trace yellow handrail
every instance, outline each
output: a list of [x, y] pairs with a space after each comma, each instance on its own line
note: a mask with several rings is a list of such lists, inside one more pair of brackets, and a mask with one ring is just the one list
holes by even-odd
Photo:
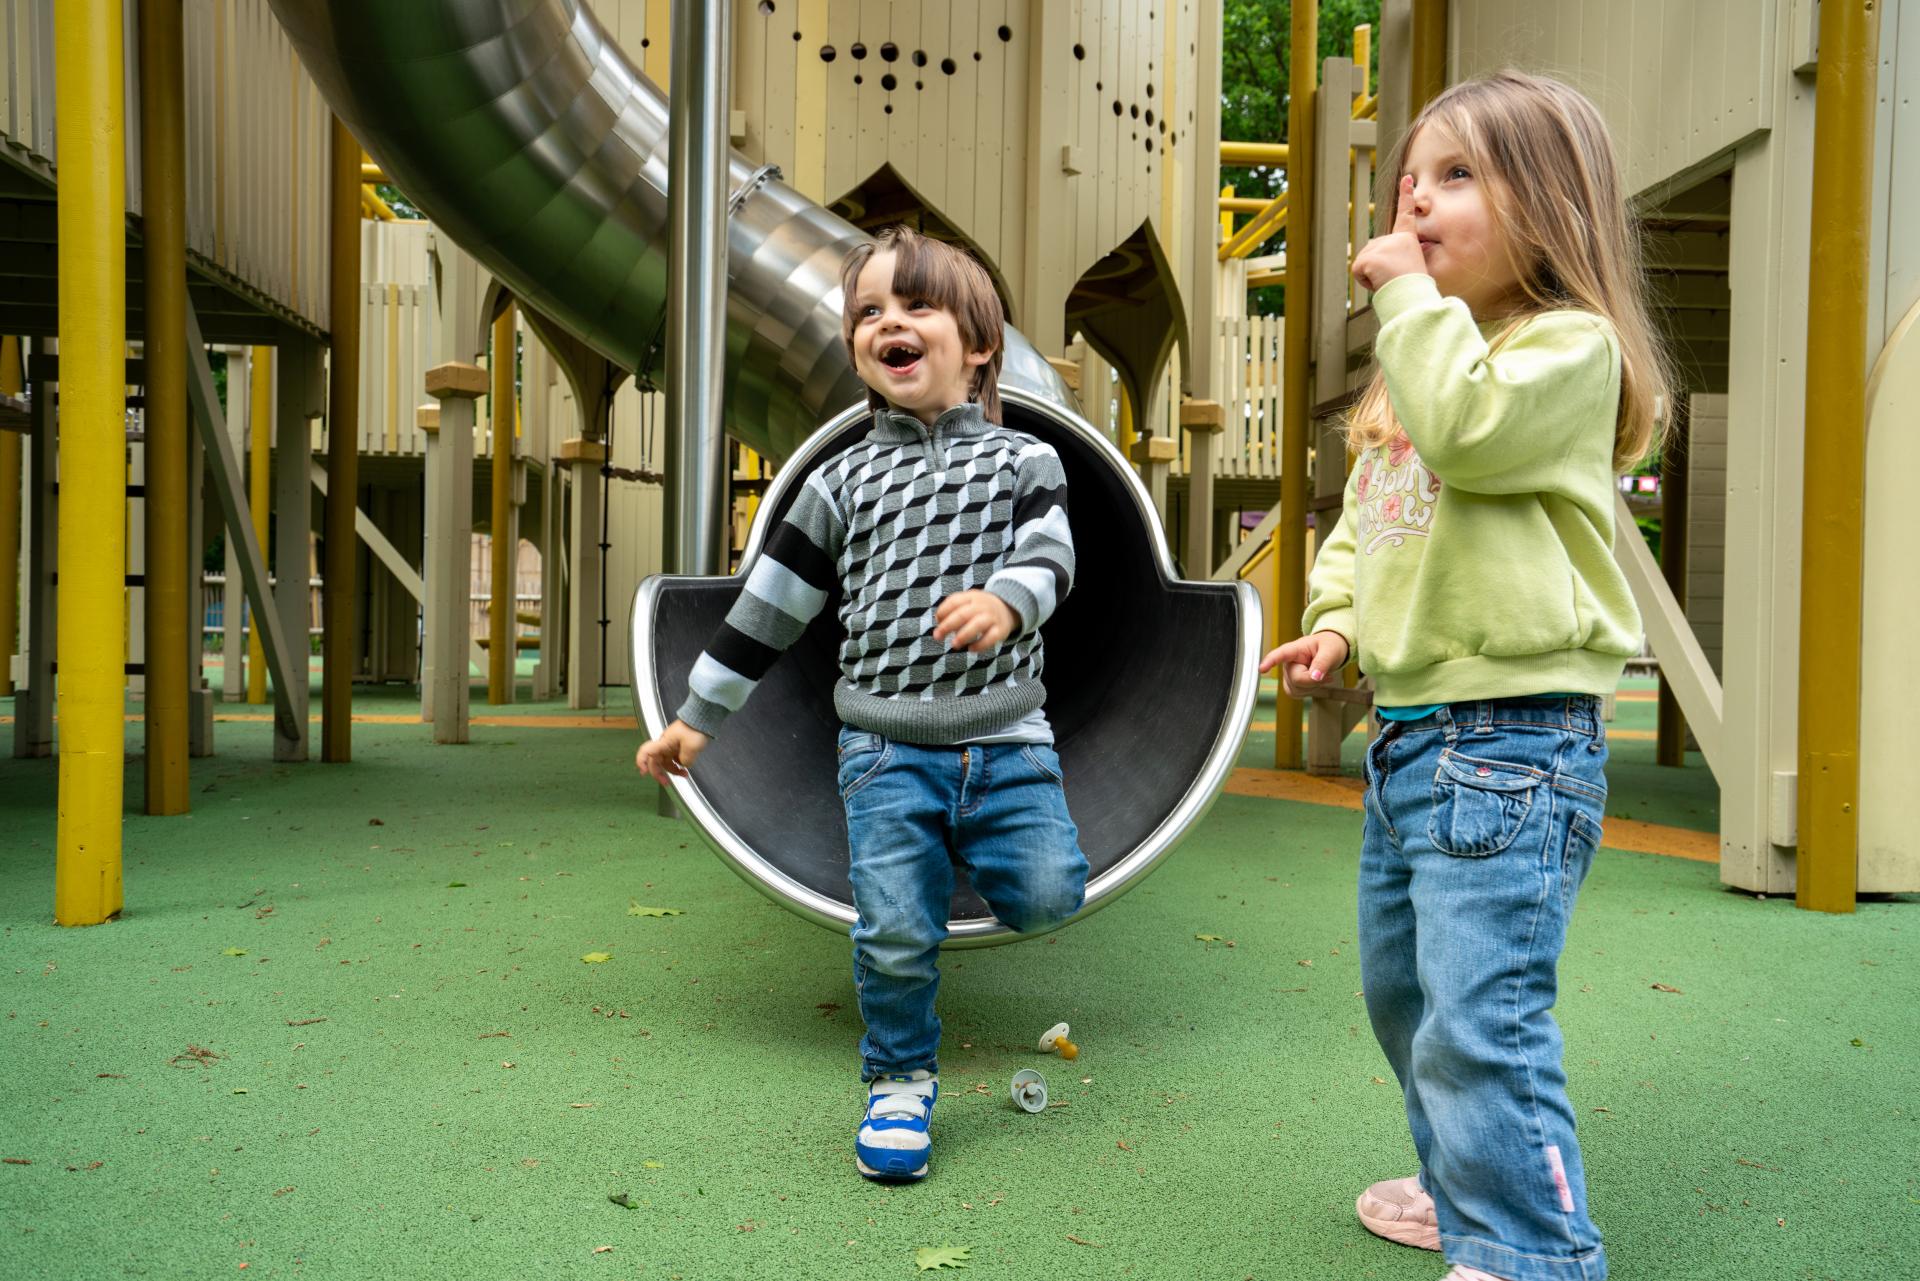
[[1288, 164], [1289, 144], [1222, 140], [1220, 144], [1220, 164], [1234, 166], [1264, 166], [1283, 168]]
[[1265, 204], [1261, 210], [1218, 250], [1218, 260], [1224, 262], [1234, 258], [1245, 258], [1275, 233], [1286, 216], [1288, 196], [1284, 191]]

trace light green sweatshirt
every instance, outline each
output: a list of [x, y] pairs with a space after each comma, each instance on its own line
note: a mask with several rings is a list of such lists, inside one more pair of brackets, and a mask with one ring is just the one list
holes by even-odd
[[1616, 484], [1612, 456], [1620, 383], [1620, 356], [1612, 328], [1603, 318], [1581, 311], [1553, 311], [1529, 318], [1494, 351], [1462, 301], [1442, 297], [1429, 275], [1396, 277], [1373, 296], [1380, 325], [1375, 350], [1403, 436], [1366, 452], [1352, 468], [1339, 523], [1323, 541], [1312, 573], [1302, 632], [1338, 631], [1374, 684], [1377, 705], [1402, 706], [1538, 694], [1611, 692], [1642, 639], [1639, 613], [1612, 554]]

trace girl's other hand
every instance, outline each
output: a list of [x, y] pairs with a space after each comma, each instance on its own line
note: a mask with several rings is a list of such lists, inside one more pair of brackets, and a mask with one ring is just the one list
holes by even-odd
[[1341, 634], [1331, 631], [1319, 631], [1308, 636], [1295, 639], [1271, 651], [1260, 663], [1259, 670], [1264, 674], [1280, 666], [1284, 688], [1290, 697], [1308, 697], [1321, 688], [1346, 665], [1349, 652], [1348, 642]]
[[688, 769], [711, 741], [711, 737], [676, 719], [660, 736], [645, 743], [637, 750], [635, 763], [638, 770], [649, 775], [660, 785], [668, 786], [669, 776], [687, 777]]
[[1355, 257], [1351, 270], [1353, 278], [1370, 291], [1377, 291], [1390, 281], [1403, 275], [1426, 273], [1427, 269], [1415, 225], [1414, 208], [1414, 180], [1411, 174], [1401, 178], [1395, 222], [1388, 234], [1370, 240]]

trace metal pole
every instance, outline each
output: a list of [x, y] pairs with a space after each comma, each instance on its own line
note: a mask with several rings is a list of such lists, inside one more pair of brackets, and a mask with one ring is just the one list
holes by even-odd
[[515, 616], [517, 605], [514, 580], [515, 544], [512, 507], [512, 472], [514, 451], [516, 310], [511, 302], [495, 320], [492, 329], [491, 389], [489, 403], [492, 434], [491, 479], [488, 703], [498, 705], [513, 703], [515, 669], [517, 661]]
[[360, 169], [362, 149], [342, 121], [334, 116], [331, 130], [330, 237], [330, 370], [327, 409], [328, 431], [328, 494], [325, 505], [325, 552], [323, 610], [322, 761], [342, 764], [351, 760], [351, 704], [354, 667], [357, 539], [356, 535], [360, 308]]
[[183, 19], [181, 0], [147, 0], [139, 9], [142, 212], [144, 257], [145, 483], [145, 721], [144, 804], [147, 815], [178, 815], [190, 810], [188, 720], [189, 510], [185, 311], [186, 304]]
[[[60, 180], [57, 191], [60, 493], [58, 516], [57, 658], [59, 669], [59, 758], [55, 918], [62, 925], [100, 924], [123, 908], [122, 821], [125, 745], [125, 360], [126, 356], [125, 149], [123, 10], [120, 0], [75, 0], [58, 6], [55, 24], [56, 110], [60, 125]], [[36, 679], [32, 693], [35, 703], [46, 707], [54, 692]], [[50, 432], [35, 440], [36, 463], [50, 443]]]
[[[1313, 399], [1310, 365], [1312, 340], [1311, 255], [1316, 87], [1318, 71], [1318, 0], [1294, 0], [1291, 12], [1290, 98], [1288, 108], [1288, 142], [1283, 414], [1281, 461], [1281, 521], [1276, 540], [1276, 613], [1283, 633], [1290, 636], [1305, 612], [1307, 461]], [[1283, 687], [1275, 696], [1275, 767], [1292, 769], [1302, 768], [1301, 703], [1286, 696]]]
[[731, 5], [723, 0], [673, 0], [670, 61], [668, 318], [665, 343], [665, 397], [668, 422], [665, 445], [665, 563], [677, 573], [714, 574], [725, 572], [724, 509], [727, 498], [726, 449], [722, 412], [724, 378], [727, 259], [727, 172]]
[[1840, 914], [1854, 912], [1858, 877], [1858, 816], [1862, 635], [1867, 346], [1878, 12], [1876, 0], [1828, 0], [1820, 6], [1812, 178], [1800, 607], [1797, 906]]

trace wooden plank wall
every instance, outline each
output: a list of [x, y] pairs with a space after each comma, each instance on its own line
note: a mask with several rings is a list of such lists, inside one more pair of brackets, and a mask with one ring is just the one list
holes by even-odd
[[1716, 394], [1694, 394], [1690, 399], [1690, 421], [1687, 459], [1688, 485], [1687, 572], [1685, 590], [1685, 613], [1693, 631], [1716, 674], [1722, 671], [1727, 487], [1726, 463], [1728, 443], [1727, 396]]
[[1449, 79], [1454, 82], [1510, 66], [1563, 78], [1595, 100], [1612, 133], [1631, 193], [1642, 193], [1708, 162], [1772, 123], [1776, 6], [1793, 0], [1454, 0], [1450, 7]]
[[[185, 5], [186, 182], [189, 254], [198, 266], [255, 289], [322, 330], [327, 324], [325, 187], [329, 112], [264, 0], [191, 0]], [[52, 0], [7, 0], [0, 4], [0, 145], [27, 167], [49, 178], [57, 161], [54, 132]], [[138, 34], [138, 0], [124, 0], [128, 210], [140, 212]]]
[[[944, 0], [780, 0], [736, 5], [734, 104], [744, 117], [743, 152], [778, 167], [797, 190], [826, 205], [856, 189], [884, 165], [992, 261], [1015, 301], [1016, 323], [1045, 339], [1049, 318], [1021, 314], [1058, 308], [1080, 275], [1146, 221], [1152, 220], [1177, 271], [1182, 247], [1172, 223], [1186, 222], [1184, 172], [1194, 110], [1196, 0], [986, 0], [962, 6]], [[631, 54], [643, 0], [624, 0], [597, 8]], [[1036, 112], [1038, 83], [1049, 109]]]

